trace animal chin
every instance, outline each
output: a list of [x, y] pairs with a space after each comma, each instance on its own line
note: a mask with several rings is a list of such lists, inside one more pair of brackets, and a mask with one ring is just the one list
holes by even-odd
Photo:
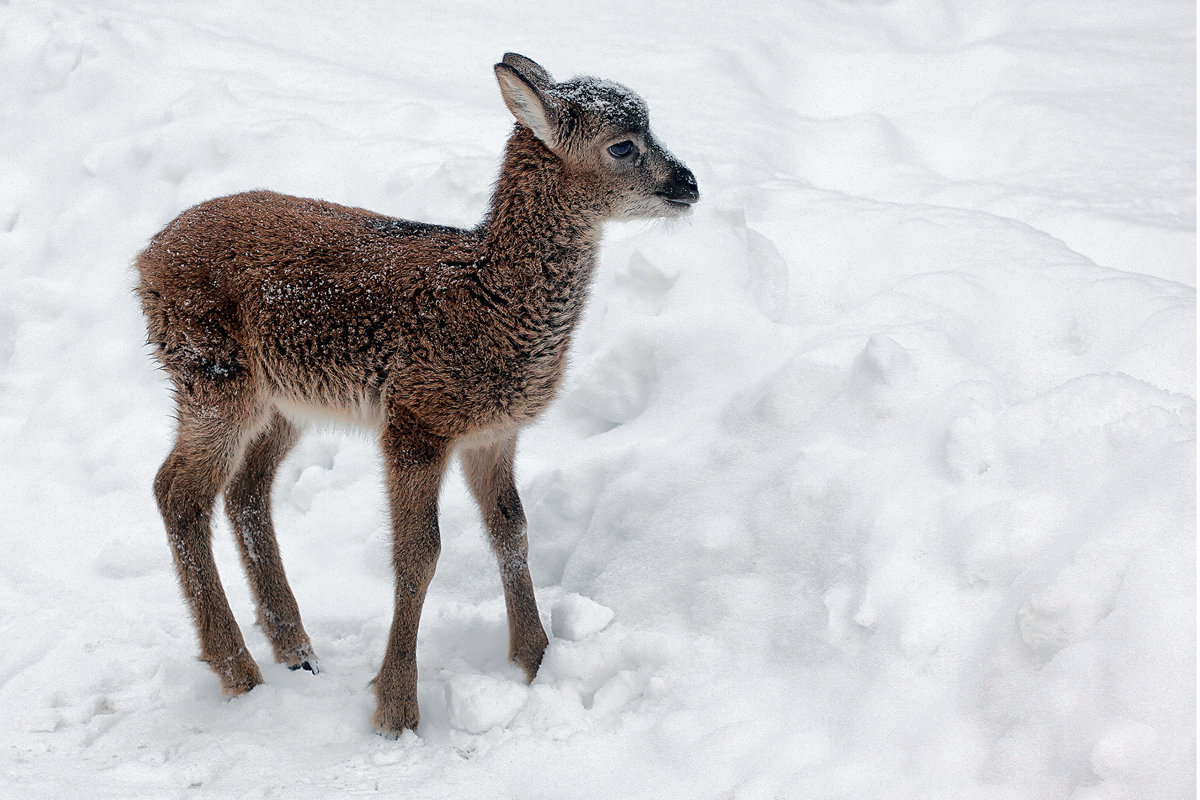
[[660, 195], [663, 204], [668, 211], [668, 215], [673, 216], [684, 214], [691, 211], [692, 203], [687, 201], [671, 199], [664, 196]]

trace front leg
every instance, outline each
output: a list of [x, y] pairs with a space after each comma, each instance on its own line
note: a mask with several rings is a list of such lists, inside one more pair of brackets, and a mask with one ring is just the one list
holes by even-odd
[[510, 637], [509, 658], [524, 669], [527, 681], [531, 682], [537, 674], [548, 640], [540, 619], [527, 562], [528, 552], [525, 517], [515, 484], [513, 467], [516, 439], [516, 434], [503, 442], [462, 452], [462, 460], [468, 483], [480, 507], [499, 566], [504, 590]]
[[438, 494], [448, 451], [446, 440], [424, 431], [407, 413], [393, 414], [383, 433], [382, 441], [393, 528], [393, 556], [396, 579], [394, 615], [386, 652], [379, 672], [374, 682], [377, 706], [373, 721], [375, 729], [383, 735], [397, 736], [405, 729], [415, 729], [419, 721], [415, 651], [420, 614], [427, 588], [433, 576], [440, 547], [437, 513]]

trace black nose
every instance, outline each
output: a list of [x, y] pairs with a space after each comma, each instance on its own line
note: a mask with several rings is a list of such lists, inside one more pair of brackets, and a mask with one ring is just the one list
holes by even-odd
[[670, 201], [690, 204], [698, 201], [699, 197], [698, 185], [692, 172], [685, 167], [680, 166], [675, 169], [668, 184], [660, 193], [664, 197]]

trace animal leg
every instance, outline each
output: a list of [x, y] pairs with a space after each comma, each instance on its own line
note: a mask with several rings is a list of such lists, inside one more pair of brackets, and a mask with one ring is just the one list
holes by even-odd
[[530, 683], [537, 674], [548, 640], [540, 619], [527, 562], [528, 552], [525, 517], [515, 484], [513, 465], [516, 435], [503, 442], [462, 452], [462, 460], [468, 483], [479, 505], [499, 567], [504, 591], [510, 637], [509, 658], [523, 668]]
[[177, 392], [179, 426], [176, 444], [160, 469], [154, 483], [155, 495], [165, 524], [183, 594], [191, 610], [200, 643], [201, 656], [220, 677], [225, 695], [244, 694], [263, 681], [258, 668], [247, 649], [220, 581], [212, 550], [211, 515], [215, 500], [241, 457], [247, 431], [255, 426], [256, 409], [237, 393], [230, 380], [231, 392], [209, 392], [202, 403], [191, 383]]
[[298, 432], [295, 427], [276, 411], [263, 431], [248, 446], [239, 468], [225, 491], [225, 505], [257, 605], [258, 622], [272, 645], [276, 661], [294, 670], [302, 668], [317, 674], [318, 665], [310, 640], [303, 627], [295, 598], [288, 583], [281, 559], [271, 516], [271, 490], [277, 467], [298, 440]]
[[420, 615], [427, 588], [433, 576], [440, 549], [440, 538], [437, 516], [437, 499], [448, 451], [447, 441], [424, 431], [407, 414], [395, 414], [384, 429], [382, 441], [393, 527], [393, 559], [395, 571], [394, 614], [386, 652], [374, 684], [378, 706], [373, 721], [376, 730], [383, 735], [397, 736], [405, 729], [415, 729], [419, 722], [415, 650]]

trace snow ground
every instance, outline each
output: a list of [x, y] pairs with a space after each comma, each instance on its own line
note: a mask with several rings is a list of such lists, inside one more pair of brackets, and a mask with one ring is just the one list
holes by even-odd
[[[1195, 791], [1195, 6], [1189, 2], [900, 0], [707, 3], [502, 4], [463, 0], [421, 6], [376, 1], [177, 4], [16, 0], [0, 5], [0, 445], [0, 795], [16, 798], [335, 797], [390, 793], [417, 798], [1186, 798]], [[129, 263], [148, 238], [184, 207], [213, 195], [262, 186], [436, 222], [470, 225], [480, 216], [510, 123], [490, 70], [506, 49], [529, 54], [560, 76], [593, 73], [632, 85], [649, 100], [656, 132], [697, 174], [704, 199], [682, 224], [613, 226], [561, 400], [523, 440], [518, 465], [531, 528], [532, 570], [552, 642], [539, 678], [527, 688], [506, 661], [503, 597], [473, 506], [456, 474], [443, 487], [443, 553], [420, 629], [421, 731], [392, 742], [370, 732], [371, 691], [389, 621], [391, 575], [377, 456], [368, 436], [314, 430], [285, 465], [275, 494], [283, 554], [324, 671], [316, 677], [271, 664], [226, 527], [215, 535], [226, 588], [268, 683], [229, 702], [197, 652], [148, 485], [172, 438], [169, 394], [145, 347]]]

